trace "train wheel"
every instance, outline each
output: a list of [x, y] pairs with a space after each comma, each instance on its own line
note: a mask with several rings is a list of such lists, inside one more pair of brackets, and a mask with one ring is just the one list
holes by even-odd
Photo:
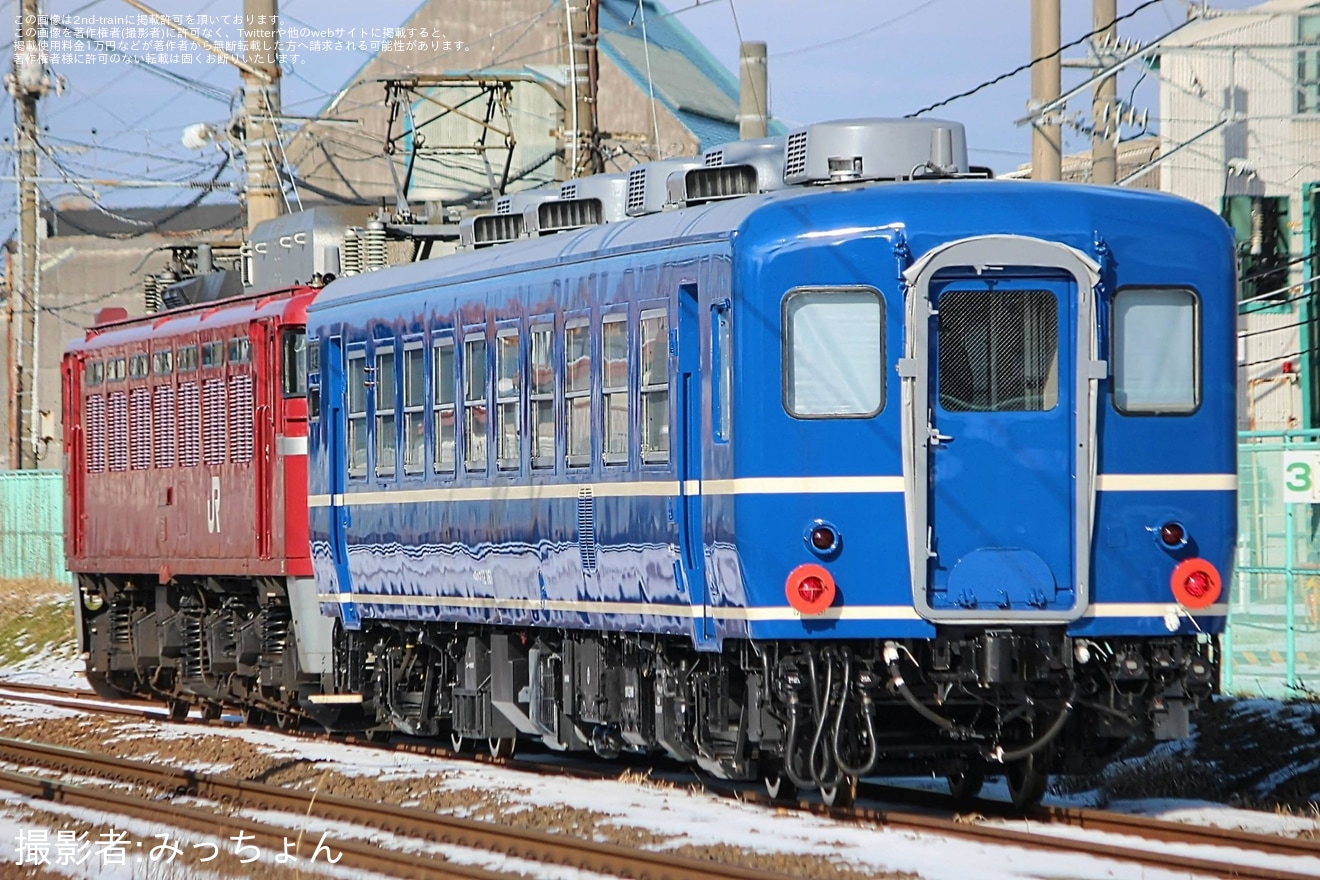
[[134, 694], [125, 691], [111, 684], [108, 675], [88, 670], [85, 674], [89, 685], [94, 692], [103, 699], [110, 700], [122, 700], [126, 698], [132, 698]]
[[1046, 790], [1049, 778], [1048, 760], [1038, 753], [1006, 765], [1006, 779], [1013, 808], [1017, 811], [1021, 812], [1038, 805]]
[[966, 805], [976, 797], [982, 789], [985, 778], [984, 768], [978, 765], [964, 764], [958, 769], [947, 774], [946, 778], [951, 795], [956, 804], [960, 806]]
[[507, 737], [503, 738], [492, 738], [488, 739], [488, 745], [490, 756], [496, 759], [507, 759], [513, 757], [516, 747], [516, 737]]
[[833, 786], [819, 788], [822, 801], [827, 807], [846, 809], [850, 807], [855, 803], [856, 789], [856, 780], [845, 777]]
[[798, 792], [797, 787], [782, 770], [776, 770], [763, 778], [766, 793], [773, 800], [792, 801], [797, 798]]

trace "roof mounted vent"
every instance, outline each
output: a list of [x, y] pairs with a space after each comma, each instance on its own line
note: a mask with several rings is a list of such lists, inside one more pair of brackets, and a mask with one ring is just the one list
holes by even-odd
[[783, 174], [785, 143], [784, 138], [767, 138], [729, 143], [703, 153], [703, 167], [691, 169], [682, 174], [671, 174], [669, 181], [669, 202], [684, 205], [697, 205], [712, 201], [770, 191], [783, 188]]
[[501, 196], [496, 202], [495, 215], [522, 215], [528, 207], [559, 197], [558, 188], [544, 187]]
[[871, 180], [893, 180], [964, 175], [969, 172], [964, 128], [961, 123], [932, 119], [853, 119], [820, 123], [789, 133], [785, 144], [784, 183], [790, 185], [835, 183]]
[[486, 214], [464, 218], [459, 225], [459, 250], [476, 249], [494, 245], [508, 243], [523, 237], [524, 219], [520, 214]]
[[544, 235], [588, 226], [627, 220], [625, 206], [628, 176], [622, 173], [595, 175], [566, 181], [560, 185], [559, 197], [524, 209], [524, 226], [528, 236]]
[[628, 172], [626, 214], [633, 217], [660, 212], [673, 204], [669, 198], [668, 181], [670, 175], [676, 172], [702, 167], [702, 160], [690, 158], [676, 158], [646, 163], [633, 168]]

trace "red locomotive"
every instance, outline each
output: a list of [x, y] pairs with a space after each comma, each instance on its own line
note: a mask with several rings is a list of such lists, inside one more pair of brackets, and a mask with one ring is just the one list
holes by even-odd
[[66, 481], [66, 556], [80, 588], [79, 628], [90, 681], [100, 693], [165, 698], [182, 714], [193, 704], [214, 715], [223, 703], [245, 704], [253, 714], [295, 719], [301, 696], [321, 691], [321, 673], [329, 670], [328, 632], [294, 632], [293, 617], [317, 620], [307, 529], [307, 403], [303, 354], [305, 309], [317, 290], [295, 285], [280, 290], [180, 308], [131, 320], [123, 309], [104, 309], [84, 338], [67, 347], [63, 362]]

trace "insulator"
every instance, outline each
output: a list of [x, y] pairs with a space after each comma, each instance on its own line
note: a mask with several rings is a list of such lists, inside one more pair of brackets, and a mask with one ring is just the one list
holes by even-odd
[[341, 267], [345, 276], [359, 274], [362, 270], [362, 254], [361, 247], [362, 243], [359, 233], [359, 228], [350, 227], [345, 230], [344, 237], [343, 252], [341, 258]]
[[366, 229], [365, 254], [365, 270], [372, 270], [384, 268], [388, 265], [385, 223], [377, 220], [369, 221]]

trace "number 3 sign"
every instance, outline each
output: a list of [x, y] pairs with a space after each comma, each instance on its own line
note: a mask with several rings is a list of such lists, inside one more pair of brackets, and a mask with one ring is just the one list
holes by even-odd
[[1320, 451], [1288, 451], [1283, 454], [1283, 476], [1284, 500], [1288, 503], [1320, 503]]

